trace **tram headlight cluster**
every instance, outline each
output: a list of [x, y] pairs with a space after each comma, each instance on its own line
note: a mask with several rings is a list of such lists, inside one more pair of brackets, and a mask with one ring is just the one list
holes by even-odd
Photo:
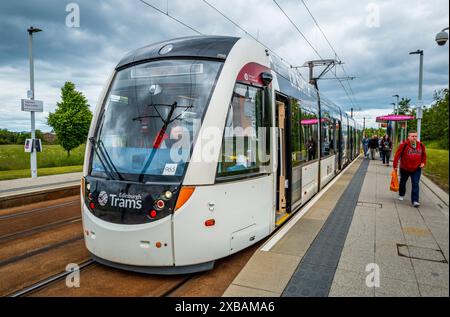
[[170, 191], [166, 191], [163, 196], [166, 200], [169, 200], [173, 198], [173, 193]]
[[83, 178], [81, 184], [81, 189], [83, 197], [84, 200], [86, 196], [88, 200], [87, 204], [90, 209], [93, 210], [95, 209], [95, 204], [93, 201], [93, 196], [91, 192], [90, 193], [91, 187], [91, 185], [87, 181], [85, 178]]

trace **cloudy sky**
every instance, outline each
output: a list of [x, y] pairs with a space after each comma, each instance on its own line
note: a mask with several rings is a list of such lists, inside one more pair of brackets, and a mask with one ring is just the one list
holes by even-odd
[[[52, 0], [13, 0], [0, 2], [0, 127], [18, 131], [29, 130], [29, 113], [20, 112], [20, 99], [25, 98], [29, 87], [28, 36], [26, 29], [30, 26], [40, 27], [44, 32], [36, 34], [34, 43], [36, 99], [45, 101], [45, 112], [37, 115], [37, 128], [47, 131], [52, 129], [46, 125], [46, 118], [60, 99], [60, 89], [65, 81], [72, 81], [87, 98], [92, 108], [96, 106], [98, 97], [109, 75], [122, 56], [132, 50], [162, 40], [196, 34], [192, 31], [137, 0], [84, 0], [74, 1]], [[321, 91], [347, 111], [355, 106], [357, 118], [368, 117], [368, 125], [373, 125], [375, 116], [390, 113], [394, 93], [417, 101], [419, 57], [407, 54], [420, 48], [425, 51], [424, 100], [426, 104], [432, 103], [434, 90], [449, 87], [449, 46], [438, 47], [434, 40], [436, 33], [449, 25], [449, 5], [447, 0], [365, 0], [361, 1], [347, 0], [303, 0], [345, 65], [346, 74], [339, 66], [336, 76], [356, 76], [350, 84], [344, 83], [350, 98], [337, 80], [324, 80], [319, 83]], [[334, 58], [335, 54], [312, 19], [301, 0], [276, 0], [315, 49], [310, 47], [273, 0], [207, 0], [214, 6], [295, 66], [302, 65], [305, 61], [319, 58], [314, 49], [324, 58]], [[201, 0], [145, 0], [204, 34], [247, 36], [240, 30]], [[65, 22], [74, 3], [78, 6], [80, 15], [79, 26]]]

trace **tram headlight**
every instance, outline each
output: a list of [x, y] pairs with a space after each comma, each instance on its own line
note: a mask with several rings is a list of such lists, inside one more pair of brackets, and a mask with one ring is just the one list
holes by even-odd
[[173, 193], [170, 191], [166, 191], [163, 195], [163, 197], [167, 200], [169, 200], [173, 198]]
[[86, 179], [86, 178], [83, 177], [81, 180], [81, 193], [82, 197], [83, 197], [87, 196], [85, 195], [90, 193], [91, 186], [90, 185]]

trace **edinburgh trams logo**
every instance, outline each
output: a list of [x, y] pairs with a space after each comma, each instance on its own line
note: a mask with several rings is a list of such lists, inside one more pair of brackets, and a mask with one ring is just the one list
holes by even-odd
[[100, 206], [105, 207], [108, 202], [108, 194], [104, 191], [100, 192], [100, 193], [98, 197], [98, 201], [100, 205]]
[[138, 210], [142, 209], [143, 205], [143, 199], [141, 195], [134, 195], [121, 193], [117, 195], [115, 194], [109, 194], [104, 191], [101, 191], [98, 197], [98, 202], [100, 206], [104, 207], [110, 202], [111, 207], [122, 208], [136, 209]]

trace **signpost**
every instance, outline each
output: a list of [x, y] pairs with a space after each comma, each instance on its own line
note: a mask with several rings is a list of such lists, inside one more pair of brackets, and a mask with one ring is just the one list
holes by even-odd
[[29, 96], [29, 100], [22, 100], [22, 111], [26, 111], [31, 113], [31, 136], [32, 142], [30, 159], [31, 171], [31, 175], [32, 179], [37, 178], [37, 154], [34, 147], [35, 141], [35, 112], [43, 112], [43, 102], [37, 101], [34, 100], [35, 96], [34, 85], [34, 72], [33, 49], [33, 34], [42, 31], [42, 30], [38, 28], [31, 27], [27, 29], [29, 36], [29, 53], [30, 75], [30, 89], [27, 94]]
[[25, 147], [24, 148], [26, 153], [32, 153], [33, 149], [33, 140], [31, 139], [26, 139], [25, 143]]
[[27, 112], [43, 112], [43, 101], [35, 100], [22, 99], [21, 102], [21, 110]]
[[[25, 152], [30, 153], [31, 159], [31, 178], [37, 178], [37, 152], [42, 152], [42, 145], [41, 140], [35, 138], [35, 112], [44, 112], [43, 105], [44, 105], [43, 101], [36, 100], [30, 99], [21, 99], [21, 110], [25, 112], [31, 112], [31, 139], [27, 139], [25, 145]], [[30, 91], [28, 91], [28, 95], [30, 95]], [[31, 95], [33, 94], [31, 91]]]

